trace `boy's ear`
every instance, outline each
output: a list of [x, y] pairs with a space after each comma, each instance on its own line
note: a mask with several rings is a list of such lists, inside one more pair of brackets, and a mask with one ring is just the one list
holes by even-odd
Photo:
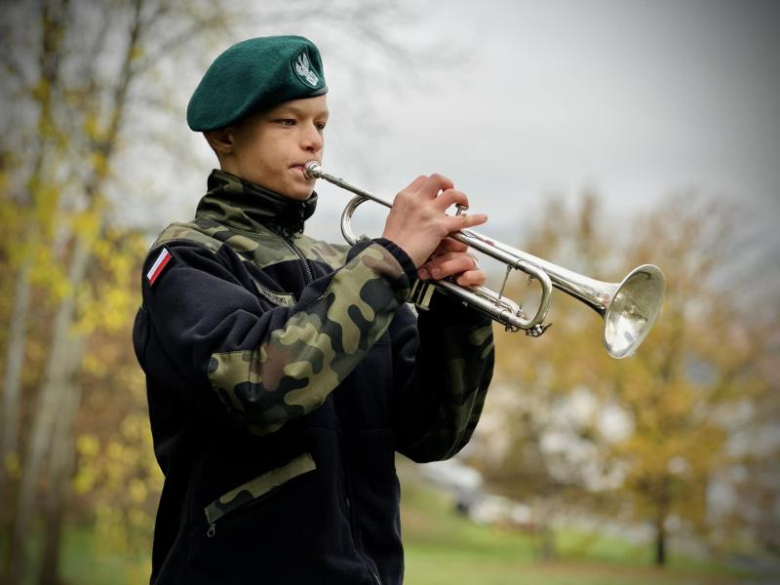
[[225, 128], [217, 129], [204, 132], [204, 136], [213, 150], [219, 155], [231, 154], [234, 149], [233, 133], [232, 127], [227, 127]]

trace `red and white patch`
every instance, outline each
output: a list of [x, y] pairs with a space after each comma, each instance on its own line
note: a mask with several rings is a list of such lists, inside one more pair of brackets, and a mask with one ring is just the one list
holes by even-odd
[[169, 251], [164, 248], [148, 272], [146, 276], [150, 286], [154, 284], [154, 283], [171, 259], [171, 255]]

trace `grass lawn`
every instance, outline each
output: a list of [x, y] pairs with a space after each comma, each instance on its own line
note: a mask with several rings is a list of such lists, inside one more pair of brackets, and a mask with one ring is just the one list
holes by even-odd
[[[766, 584], [780, 581], [736, 572], [712, 563], [707, 564], [672, 555], [667, 569], [652, 568], [649, 547], [638, 547], [619, 539], [594, 536], [570, 531], [561, 531], [555, 536], [559, 559], [553, 563], [541, 563], [535, 560], [536, 541], [532, 535], [516, 531], [477, 525], [454, 512], [450, 498], [413, 483], [405, 483], [402, 513], [404, 539], [406, 551], [406, 585], [567, 585], [645, 585], [658, 584], [697, 585]], [[75, 585], [133, 585], [147, 583], [150, 570], [149, 555], [134, 556], [99, 553], [95, 535], [89, 529], [69, 529], [66, 535], [62, 557], [62, 574], [65, 583]]]
[[668, 568], [659, 569], [652, 566], [650, 547], [638, 547], [620, 539], [590, 536], [572, 531], [562, 531], [556, 535], [556, 545], [560, 558], [555, 563], [541, 563], [535, 560], [534, 553], [537, 547], [533, 536], [520, 532], [477, 525], [454, 512], [449, 498], [408, 483], [404, 490], [402, 522], [406, 552], [406, 585], [439, 585], [458, 583], [489, 585], [648, 585], [662, 583], [686, 585], [711, 584], [721, 585], [751, 582], [751, 577], [712, 563], [704, 563], [672, 555]]

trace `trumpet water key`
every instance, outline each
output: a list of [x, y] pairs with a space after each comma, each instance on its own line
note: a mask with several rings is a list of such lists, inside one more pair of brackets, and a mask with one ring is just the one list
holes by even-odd
[[[499, 293], [482, 286], [460, 286], [448, 280], [418, 282], [413, 292], [414, 300], [419, 306], [425, 307], [433, 291], [437, 289], [482, 312], [511, 331], [522, 330], [534, 337], [541, 335], [549, 325], [544, 324], [550, 305], [552, 289], [556, 288], [581, 301], [595, 310], [604, 320], [603, 343], [610, 356], [620, 359], [633, 354], [648, 334], [661, 310], [665, 292], [665, 279], [659, 267], [648, 264], [634, 268], [620, 283], [607, 283], [584, 276], [465, 228], [450, 236], [505, 264], [506, 274]], [[325, 172], [317, 161], [310, 161], [305, 164], [304, 172], [308, 179], [320, 178], [357, 195], [346, 206], [341, 219], [341, 231], [346, 241], [353, 245], [366, 236], [356, 237], [351, 228], [351, 219], [357, 208], [366, 201], [372, 201], [388, 208], [393, 207], [391, 203]], [[530, 280], [537, 280], [542, 288], [537, 312], [530, 318], [517, 303], [503, 296], [503, 290], [509, 275], [516, 270], [526, 273]], [[465, 209], [459, 208], [458, 215]]]

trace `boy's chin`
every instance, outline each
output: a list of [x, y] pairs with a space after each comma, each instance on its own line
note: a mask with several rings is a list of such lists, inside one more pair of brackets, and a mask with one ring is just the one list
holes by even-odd
[[289, 190], [280, 194], [290, 199], [300, 201], [304, 201], [311, 197], [313, 191], [309, 190]]

